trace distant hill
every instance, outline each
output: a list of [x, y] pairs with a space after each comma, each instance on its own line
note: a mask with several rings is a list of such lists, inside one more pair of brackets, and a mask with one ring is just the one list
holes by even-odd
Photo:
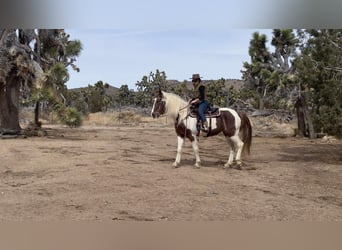
[[[109, 87], [105, 89], [106, 93], [107, 94], [111, 96], [116, 94], [119, 89], [119, 88], [109, 85]], [[68, 89], [68, 91], [75, 92], [81, 92], [82, 89], [86, 89], [88, 87], [79, 87], [81, 88], [76, 88]]]
[[[230, 89], [231, 85], [234, 89], [239, 90], [244, 86], [246, 82], [242, 80], [236, 79], [226, 79], [225, 82], [225, 87]], [[107, 95], [111, 96], [115, 96], [119, 89], [119, 88], [109, 85], [109, 87], [105, 90]], [[177, 80], [167, 80], [168, 85], [179, 85], [183, 83], [183, 80], [182, 82]], [[86, 87], [80, 87], [82, 88], [77, 88], [69, 89], [69, 91], [79, 92], [83, 89], [88, 88]], [[187, 87], [192, 90], [193, 86], [191, 81], [187, 81]], [[205, 84], [211, 81], [208, 80], [203, 80], [204, 84]]]
[[234, 89], [239, 90], [242, 88], [243, 88], [246, 83], [246, 81], [237, 79], [226, 79], [225, 82], [225, 86], [229, 88], [230, 87], [232, 86]]
[[[230, 88], [232, 86], [234, 89], [239, 90], [244, 86], [246, 82], [244, 80], [234, 79], [225, 79], [225, 86], [226, 88]], [[167, 80], [168, 84], [171, 85], [176, 85], [184, 83], [177, 80]], [[193, 86], [191, 81], [187, 81], [187, 87], [192, 90]], [[205, 84], [213, 80], [203, 80], [204, 85]]]
[[110, 96], [114, 95], [118, 92], [119, 88], [109, 85], [109, 87], [104, 91], [106, 91], [106, 95], [107, 94]]

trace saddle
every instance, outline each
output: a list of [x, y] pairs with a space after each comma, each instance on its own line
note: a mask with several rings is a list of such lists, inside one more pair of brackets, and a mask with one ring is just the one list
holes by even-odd
[[[220, 116], [221, 114], [219, 108], [209, 106], [205, 113], [206, 118], [216, 118]], [[193, 106], [191, 106], [189, 115], [194, 118], [198, 118], [198, 108]]]

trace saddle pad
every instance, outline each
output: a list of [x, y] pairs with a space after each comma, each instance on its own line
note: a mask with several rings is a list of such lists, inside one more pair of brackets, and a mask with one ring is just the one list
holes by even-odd
[[[206, 118], [207, 117], [208, 118], [212, 118], [219, 117], [221, 115], [220, 112], [219, 108], [213, 108], [209, 110], [205, 113]], [[191, 109], [190, 112], [190, 116], [197, 119], [198, 115], [197, 109]]]

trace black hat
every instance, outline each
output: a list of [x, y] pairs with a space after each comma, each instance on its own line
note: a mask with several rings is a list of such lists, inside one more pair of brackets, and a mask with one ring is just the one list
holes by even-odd
[[189, 79], [192, 79], [193, 81], [196, 80], [203, 78], [199, 76], [201, 75], [200, 74], [194, 74], [191, 76], [193, 77]]

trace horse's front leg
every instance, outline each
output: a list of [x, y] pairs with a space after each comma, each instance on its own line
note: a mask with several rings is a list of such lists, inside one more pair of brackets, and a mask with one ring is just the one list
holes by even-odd
[[193, 136], [194, 140], [192, 142], [192, 147], [195, 154], [196, 162], [195, 161], [195, 166], [196, 168], [200, 168], [201, 166], [201, 162], [199, 154], [198, 140], [197, 140], [196, 136]]
[[223, 168], [231, 168], [233, 164], [234, 156], [235, 152], [234, 151], [234, 144], [231, 139], [227, 136], [226, 135], [226, 139], [228, 143], [229, 149], [230, 147], [229, 157], [227, 163], [225, 164]]
[[183, 138], [179, 136], [176, 138], [178, 139], [177, 152], [176, 158], [174, 163], [172, 164], [175, 168], [179, 167], [179, 166], [181, 159], [182, 148], [184, 143], [184, 138]]

